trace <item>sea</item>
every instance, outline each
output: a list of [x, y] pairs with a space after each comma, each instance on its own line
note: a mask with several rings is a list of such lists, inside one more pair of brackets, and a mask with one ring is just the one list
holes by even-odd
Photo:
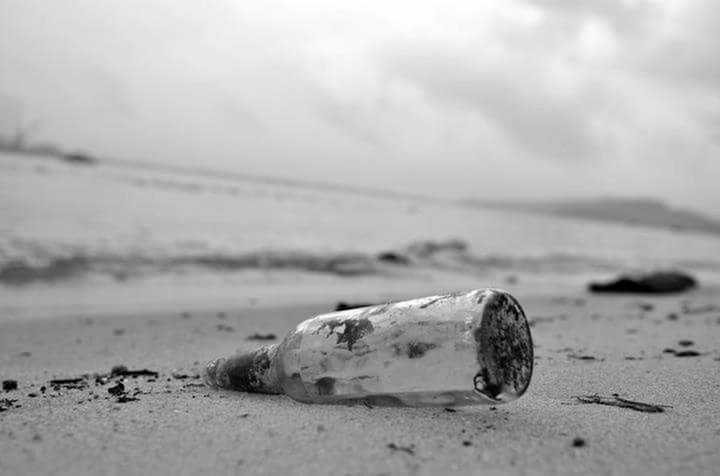
[[592, 277], [609, 277], [623, 272], [645, 269], [681, 269], [701, 277], [704, 282], [720, 283], [720, 235], [551, 216], [534, 213], [465, 206], [457, 200], [316, 182], [310, 183], [283, 178], [250, 176], [234, 172], [115, 161], [88, 165], [0, 152], [0, 308], [10, 312], [31, 303], [45, 302], [53, 306], [90, 299], [90, 295], [111, 295], [113, 289], [150, 289], [162, 282], [163, 296], [198, 296], [201, 292], [187, 294], [185, 289], [206, 289], [250, 279], [255, 285], [270, 289], [278, 282], [299, 281], [323, 286], [334, 281], [397, 283], [458, 275], [482, 283], [511, 283], [529, 275], [539, 282], [547, 277], [580, 283]]

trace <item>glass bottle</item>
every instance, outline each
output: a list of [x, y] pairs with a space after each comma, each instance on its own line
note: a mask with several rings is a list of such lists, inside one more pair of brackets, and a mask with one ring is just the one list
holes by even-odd
[[482, 289], [466, 292], [435, 296], [323, 314], [302, 322], [286, 336], [280, 344], [264, 346], [255, 351], [210, 361], [205, 368], [203, 379], [211, 387], [244, 391], [287, 395], [298, 401], [309, 403], [359, 403], [400, 406], [451, 406], [500, 403], [514, 400], [524, 393], [530, 382], [533, 366], [533, 346], [529, 327], [520, 304], [507, 292], [495, 289]]

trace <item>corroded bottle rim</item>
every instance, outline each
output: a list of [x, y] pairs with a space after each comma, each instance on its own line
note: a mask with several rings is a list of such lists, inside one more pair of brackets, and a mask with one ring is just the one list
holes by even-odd
[[528, 389], [533, 369], [533, 344], [529, 326], [523, 310], [515, 298], [505, 291], [493, 289], [481, 294], [481, 310], [473, 328], [473, 337], [475, 341], [477, 361], [479, 368], [473, 380], [474, 390], [485, 398], [495, 402], [507, 402], [518, 398]]

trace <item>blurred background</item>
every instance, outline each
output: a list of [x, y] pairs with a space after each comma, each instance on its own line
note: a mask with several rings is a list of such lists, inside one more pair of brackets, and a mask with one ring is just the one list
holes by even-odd
[[697, 1], [578, 0], [438, 2], [223, 1], [0, 0], [0, 303], [11, 311], [30, 306], [113, 306], [131, 301], [142, 307], [157, 302], [309, 295], [337, 286], [374, 293], [413, 286], [442, 291], [458, 287], [585, 284], [588, 277], [646, 268], [681, 268], [701, 276], [705, 282], [720, 282], [720, 161], [716, 160], [720, 149], [720, 3]]

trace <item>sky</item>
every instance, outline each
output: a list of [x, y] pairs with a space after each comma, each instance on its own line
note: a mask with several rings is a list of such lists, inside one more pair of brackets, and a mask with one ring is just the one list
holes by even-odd
[[510, 199], [613, 196], [650, 197], [720, 215], [720, 2], [681, 0], [655, 1], [608, 0], [402, 1], [327, 1], [51, 0], [0, 0], [0, 134], [22, 121], [34, 140], [46, 141], [108, 157], [390, 189], [438, 196]]

